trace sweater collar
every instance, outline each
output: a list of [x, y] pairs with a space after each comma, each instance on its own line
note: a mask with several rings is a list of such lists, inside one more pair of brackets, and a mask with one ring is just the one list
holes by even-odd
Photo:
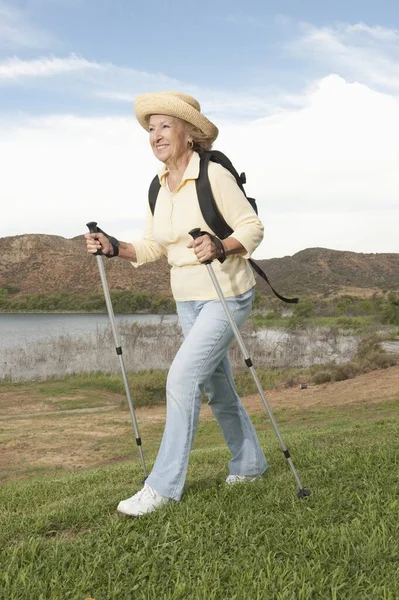
[[[193, 152], [185, 171], [181, 182], [179, 188], [188, 180], [193, 180], [197, 179], [199, 175], [200, 165], [200, 157], [197, 152]], [[166, 166], [163, 167], [158, 174], [161, 185], [165, 186], [166, 184], [165, 180], [168, 173], [169, 172]]]

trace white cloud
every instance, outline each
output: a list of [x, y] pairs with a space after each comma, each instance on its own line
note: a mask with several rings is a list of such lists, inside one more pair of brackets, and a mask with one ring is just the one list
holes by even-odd
[[32, 48], [45, 48], [51, 46], [54, 42], [53, 36], [29, 23], [23, 12], [11, 4], [7, 3], [3, 0], [0, 0], [0, 47], [4, 47], [8, 49], [13, 48], [25, 47]]
[[[398, 222], [399, 172], [397, 168], [397, 140], [399, 136], [399, 102], [391, 96], [374, 91], [365, 85], [348, 83], [336, 76], [328, 76], [308, 89], [304, 108], [280, 112], [268, 117], [243, 124], [227, 118], [216, 120], [221, 132], [216, 146], [230, 156], [239, 171], [246, 170], [248, 182], [247, 191], [258, 199], [259, 211], [266, 228], [266, 239], [255, 255], [259, 258], [291, 254], [307, 247], [317, 246], [361, 252], [399, 252]], [[133, 118], [81, 118], [70, 116], [55, 116], [48, 118], [0, 122], [0, 163], [2, 167], [2, 203], [0, 236], [29, 233], [48, 233], [71, 237], [84, 232], [86, 221], [97, 220], [102, 228], [123, 239], [133, 239], [139, 235], [144, 220], [149, 182], [158, 168], [147, 142], [147, 136]]]
[[122, 67], [112, 64], [106, 64], [102, 73], [98, 76], [91, 79], [92, 93], [96, 96], [111, 100], [131, 103], [138, 94], [162, 89], [169, 90], [180, 90], [188, 87], [181, 81], [170, 77], [162, 73], [151, 73], [130, 68]]
[[85, 231], [85, 222], [96, 219], [106, 229], [113, 226], [120, 230], [128, 222], [142, 221], [145, 213], [145, 207], [142, 201], [148, 181], [153, 175], [154, 161], [148, 148], [147, 161], [142, 159], [146, 136], [145, 132], [132, 119], [116, 118], [87, 119], [70, 116], [56, 116], [49, 118], [27, 119], [22, 123], [7, 123], [0, 127], [0, 161], [2, 165], [2, 216], [1, 223], [2, 235], [22, 233], [51, 233], [72, 237]]
[[327, 212], [323, 213], [318, 211], [302, 213], [299, 202], [296, 212], [266, 213], [265, 222], [266, 231], [265, 240], [254, 257], [260, 258], [291, 255], [302, 249], [319, 247], [345, 251], [350, 251], [368, 253], [399, 253], [399, 243], [397, 239], [397, 225], [399, 217], [399, 209], [383, 210], [376, 209], [367, 211]]
[[358, 23], [354, 25], [348, 25], [343, 29], [348, 33], [366, 33], [370, 36], [380, 40], [398, 41], [399, 37], [399, 31], [394, 29], [390, 29], [383, 27], [379, 26], [375, 26], [371, 27], [364, 23]]
[[102, 69], [103, 67], [97, 63], [91, 62], [81, 58], [72, 53], [69, 57], [65, 58], [49, 57], [45, 57], [29, 60], [22, 60], [17, 57], [7, 59], [0, 62], [0, 82], [4, 83], [17, 81], [26, 78], [37, 78], [50, 77], [62, 74], [91, 69]]
[[111, 63], [101, 63], [90, 61], [71, 53], [68, 57], [45, 56], [24, 61], [17, 56], [0, 61], [0, 85], [16, 86], [29, 79], [34, 81], [35, 85], [40, 85], [43, 79], [52, 81], [46, 85], [55, 88], [52, 78], [58, 77], [57, 86], [69, 93], [75, 89], [89, 97], [103, 98], [107, 100], [132, 103], [139, 94], [152, 91], [167, 90], [180, 90], [204, 100], [202, 104], [204, 110], [217, 118], [224, 117], [240, 120], [273, 114], [281, 110], [281, 106], [302, 106], [305, 101], [303, 97], [281, 93], [273, 93], [242, 91], [234, 92], [200, 88], [170, 77], [162, 73], [150, 73], [130, 68], [120, 67]]
[[251, 153], [251, 164], [247, 167], [249, 183], [253, 181], [254, 189], [263, 189], [268, 203], [268, 210], [275, 212], [293, 212], [300, 201], [302, 212], [338, 212], [372, 210], [378, 206], [381, 211], [398, 206], [399, 181], [398, 158], [396, 140], [399, 134], [399, 101], [392, 97], [372, 90], [362, 84], [349, 84], [337, 76], [330, 76], [321, 80], [316, 88], [309, 90], [308, 105], [300, 110], [286, 111], [278, 115], [256, 121], [243, 129], [240, 135], [240, 148], [236, 152], [242, 164], [251, 147], [256, 151]]
[[[280, 112], [283, 106], [303, 106], [307, 99], [301, 95], [291, 95], [283, 93], [267, 95], [263, 92], [252, 93], [238, 90], [233, 92], [202, 88], [172, 79], [160, 74], [150, 76], [142, 72], [126, 69], [124, 73], [118, 73], [118, 67], [113, 67], [107, 75], [101, 75], [103, 87], [109, 86], [118, 79], [119, 90], [94, 91], [95, 95], [111, 100], [132, 103], [139, 93], [163, 90], [178, 90], [194, 96], [199, 100], [203, 111], [218, 119], [225, 118], [234, 119], [241, 122], [245, 119], [255, 118]], [[130, 91], [122, 91], [123, 87], [130, 87]], [[96, 86], [100, 85], [99, 77]]]
[[331, 69], [347, 78], [397, 93], [399, 89], [399, 31], [377, 26], [371, 27], [361, 23], [353, 25], [341, 25], [322, 27], [316, 27], [307, 23], [301, 23], [301, 36], [285, 45], [293, 55], [305, 57], [309, 61], [321, 63], [325, 69]]

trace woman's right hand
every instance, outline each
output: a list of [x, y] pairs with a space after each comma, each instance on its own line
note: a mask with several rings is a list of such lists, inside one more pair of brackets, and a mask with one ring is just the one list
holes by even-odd
[[88, 253], [95, 254], [100, 249], [103, 255], [108, 254], [112, 252], [113, 248], [108, 239], [104, 234], [100, 233], [88, 233], [85, 234], [87, 250]]

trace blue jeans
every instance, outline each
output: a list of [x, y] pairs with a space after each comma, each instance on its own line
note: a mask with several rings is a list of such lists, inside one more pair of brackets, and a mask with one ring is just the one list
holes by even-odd
[[[154, 466], [146, 482], [159, 493], [177, 501], [181, 499], [189, 461], [189, 456], [198, 422], [202, 399], [202, 389], [207, 394], [210, 406], [219, 424], [232, 455], [229, 466], [230, 473], [236, 475], [255, 475], [263, 473], [268, 466], [251, 421], [237, 393], [234, 383], [228, 350], [235, 337], [220, 300], [177, 302], [177, 311], [185, 339], [176, 356], [169, 371], [166, 388], [167, 400], [167, 410], [166, 423], [162, 441]], [[252, 289], [244, 294], [226, 299], [233, 318], [239, 328], [251, 312], [254, 293]]]

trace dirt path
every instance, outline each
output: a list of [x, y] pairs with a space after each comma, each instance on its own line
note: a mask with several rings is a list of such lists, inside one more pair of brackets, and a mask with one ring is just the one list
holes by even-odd
[[[301, 408], [305, 409], [320, 406], [333, 406], [374, 402], [381, 402], [399, 399], [399, 365], [385, 370], [375, 371], [359, 376], [354, 379], [314, 386], [308, 386], [305, 390], [298, 387], [266, 391], [266, 397], [272, 409], [283, 408]], [[138, 415], [142, 421], [148, 420], [153, 422], [164, 420], [166, 411], [164, 406], [156, 406], [154, 407], [138, 409]], [[258, 394], [254, 394], [243, 398], [243, 402], [250, 414], [256, 414], [265, 411], [262, 402]], [[212, 418], [212, 413], [208, 406], [204, 405], [201, 410], [201, 419], [207, 419]]]
[[[103, 465], [120, 460], [132, 460], [132, 430], [129, 412], [126, 406], [121, 406], [122, 395], [98, 390], [77, 390], [75, 394], [62, 397], [58, 394], [45, 396], [33, 385], [25, 387], [0, 387], [0, 480], [4, 481], [36, 475], [40, 472], [48, 472], [80, 469]], [[273, 410], [281, 408], [304, 410], [319, 407], [380, 403], [399, 399], [399, 365], [385, 370], [371, 372], [354, 379], [300, 389], [299, 387], [275, 390], [265, 393]], [[140, 426], [140, 435], [145, 439], [148, 456], [154, 455], [159, 444], [166, 412], [164, 405], [137, 409], [137, 416]], [[264, 413], [264, 408], [259, 395], [251, 395], [242, 400], [250, 414]], [[207, 420], [213, 417], [208, 406], [204, 405], [201, 411], [201, 420]], [[77, 403], [77, 409], [61, 409], [71, 400]], [[88, 403], [86, 408], [78, 408], [79, 401]]]

